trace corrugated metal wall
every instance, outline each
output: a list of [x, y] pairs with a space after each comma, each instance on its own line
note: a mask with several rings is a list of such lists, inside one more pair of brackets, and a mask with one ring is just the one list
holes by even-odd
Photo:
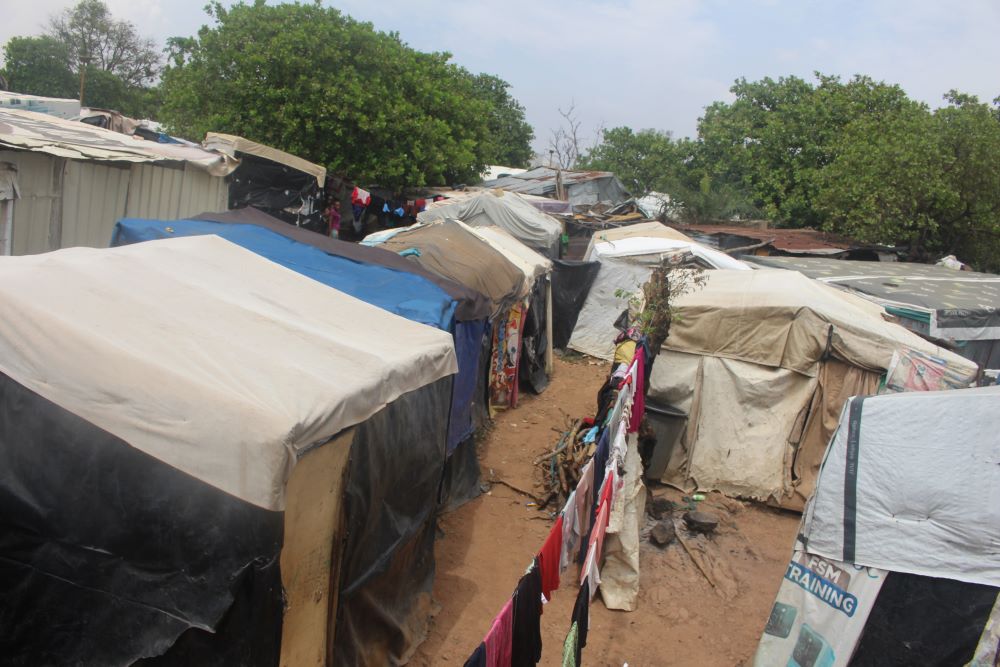
[[228, 203], [228, 187], [224, 178], [214, 177], [202, 170], [187, 165], [182, 169], [171, 169], [148, 164], [136, 164], [131, 167], [131, 183], [125, 217], [164, 219], [175, 219], [200, 213], [225, 211]]
[[0, 151], [0, 160], [12, 163], [17, 167], [20, 198], [15, 201], [12, 236], [12, 252], [15, 256], [49, 251], [49, 230], [54, 212], [58, 213], [58, 204], [61, 200], [62, 159], [43, 154], [18, 151]]
[[144, 217], [170, 220], [208, 211], [225, 211], [228, 203], [228, 185], [223, 177], [215, 177], [195, 167], [174, 168], [149, 164], [117, 165], [88, 161], [76, 161], [28, 151], [0, 151], [0, 160], [15, 164], [18, 169], [18, 181], [21, 197], [14, 206], [12, 251], [16, 255], [32, 254], [73, 246], [108, 247], [115, 222], [124, 217]]
[[114, 225], [122, 216], [129, 191], [129, 167], [109, 166], [104, 164], [69, 160], [66, 165], [63, 189], [61, 242], [60, 247], [88, 246], [93, 247], [108, 247]]

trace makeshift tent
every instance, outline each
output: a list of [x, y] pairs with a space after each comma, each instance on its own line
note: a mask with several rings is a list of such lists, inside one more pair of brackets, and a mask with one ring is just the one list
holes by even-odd
[[551, 276], [552, 262], [528, 247], [499, 227], [484, 226], [474, 228], [475, 233], [485, 240], [524, 272], [526, 284], [530, 286], [529, 302], [521, 335], [522, 341], [519, 374], [536, 394], [547, 388], [552, 366], [553, 333], [551, 308], [552, 304]]
[[[512, 243], [507, 240], [507, 250], [502, 252], [474, 229], [457, 220], [450, 219], [429, 223], [419, 223], [407, 228], [369, 235], [364, 242], [398, 252], [427, 269], [461, 282], [489, 296], [493, 302], [493, 340], [490, 348], [489, 385], [483, 388], [482, 395], [487, 395], [491, 411], [516, 405], [520, 362], [524, 345], [523, 333], [531, 318], [531, 326], [545, 327], [545, 322], [536, 320], [528, 312], [532, 296], [537, 300], [543, 296], [532, 292], [539, 283], [532, 285], [527, 272], [534, 276], [546, 260], [525, 248], [514, 253]], [[505, 255], [510, 254], [514, 262]]]
[[899, 262], [842, 261], [818, 258], [764, 257], [745, 257], [758, 266], [796, 270], [810, 277], [855, 293], [881, 305], [904, 326], [925, 337], [949, 342], [957, 353], [987, 368], [1000, 368], [1000, 275], [955, 270], [941, 266]]
[[239, 159], [239, 165], [229, 179], [229, 209], [251, 206], [263, 209], [289, 223], [319, 231], [325, 231], [321, 210], [322, 191], [325, 187], [326, 169], [294, 155], [235, 135], [208, 132], [202, 144], [208, 149]]
[[444, 201], [418, 214], [418, 222], [430, 222], [449, 218], [458, 219], [472, 227], [493, 226], [501, 228], [532, 249], [550, 258], [558, 257], [562, 225], [555, 219], [539, 210], [519, 195], [498, 190], [490, 190], [452, 202]]
[[342, 241], [285, 223], [251, 206], [221, 213], [207, 212], [194, 216], [190, 219], [239, 224], [250, 224], [265, 228], [286, 237], [322, 250], [327, 254], [345, 258], [360, 263], [378, 265], [421, 276], [435, 283], [449, 294], [458, 304], [455, 314], [459, 321], [479, 320], [488, 317], [491, 311], [490, 301], [480, 293], [425, 269], [394, 252], [375, 247]]
[[613, 358], [615, 333], [614, 322], [627, 306], [627, 299], [619, 295], [621, 291], [638, 294], [654, 269], [664, 261], [675, 267], [697, 266], [712, 269], [748, 270], [745, 264], [724, 254], [691, 241], [677, 240], [664, 237], [629, 236], [613, 241], [603, 241], [595, 245], [589, 258], [600, 263], [600, 269], [581, 310], [568, 345], [573, 350], [608, 360]]
[[588, 261], [562, 260], [554, 260], [553, 265], [552, 284], [553, 346], [557, 349], [565, 349], [569, 342], [573, 330], [578, 320], [579, 314], [600, 269], [600, 263]]
[[577, 171], [538, 166], [528, 171], [503, 177], [482, 183], [484, 187], [501, 189], [522, 194], [557, 197], [560, 183], [566, 200], [574, 206], [588, 207], [600, 204], [617, 204], [627, 199], [629, 195], [619, 180], [612, 172], [596, 171]]
[[512, 304], [527, 294], [523, 272], [464, 224], [454, 220], [444, 220], [430, 224], [418, 223], [412, 226], [369, 235], [363, 243], [404, 255], [406, 259], [438, 275], [466, 286], [486, 296], [491, 302], [493, 317], [509, 309]]
[[817, 478], [816, 490], [803, 517], [800, 536], [756, 655], [757, 665], [785, 664], [793, 654], [827, 654], [821, 665], [994, 665], [1000, 652], [1000, 603], [1000, 561], [997, 556], [1000, 515], [1000, 387], [932, 392], [917, 392], [848, 399]]
[[599, 243], [620, 241], [629, 238], [651, 238], [668, 239], [693, 243], [693, 239], [674, 229], [655, 221], [646, 221], [594, 232], [591, 238], [584, 256], [584, 260], [592, 259], [594, 246]]
[[977, 370], [973, 363], [928, 342], [904, 328], [885, 320], [878, 306], [790, 271], [761, 270], [757, 271], [708, 271], [704, 287], [681, 296], [674, 305], [678, 315], [652, 371], [649, 398], [654, 405], [668, 405], [687, 414], [686, 426], [674, 447], [662, 480], [684, 488], [716, 489], [730, 495], [773, 501], [798, 510], [812, 492], [818, 466], [845, 400], [850, 396], [872, 394], [897, 353], [912, 349], [937, 359], [971, 381]]
[[0, 321], [0, 548], [0, 653], [12, 664], [129, 664], [146, 657], [164, 664], [380, 664], [405, 661], [425, 632], [433, 573], [433, 517], [443, 464], [451, 376], [457, 368], [450, 336], [356, 300], [214, 236], [163, 240], [107, 250], [71, 249], [43, 255], [0, 259], [0, 302], [7, 316]]
[[214, 234], [254, 252], [259, 255], [354, 297], [405, 318], [453, 333], [460, 370], [455, 382], [448, 442], [449, 454], [473, 432], [472, 404], [485, 321], [456, 322], [454, 316], [457, 304], [444, 290], [422, 276], [374, 264], [361, 263], [327, 253], [317, 247], [299, 242], [270, 229], [252, 224], [221, 223], [203, 220], [186, 220], [170, 221], [123, 219], [116, 226], [111, 245], [116, 246], [156, 239]]

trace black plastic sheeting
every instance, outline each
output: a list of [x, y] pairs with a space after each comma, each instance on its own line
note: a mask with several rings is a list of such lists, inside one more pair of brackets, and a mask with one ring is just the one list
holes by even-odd
[[335, 634], [335, 665], [383, 665], [403, 663], [426, 634], [434, 574], [434, 520], [445, 461], [445, 446], [451, 390], [450, 376], [402, 396], [358, 427], [353, 441], [346, 493], [346, 543], [342, 560], [340, 596]]
[[893, 666], [906, 667], [964, 665], [971, 660], [1000, 589], [993, 587], [944, 579], [892, 572], [888, 574], [873, 607], [850, 665], [854, 667], [880, 667]]
[[[278, 559], [282, 538], [282, 513], [265, 510], [224, 493], [161, 462], [0, 374], [0, 656], [7, 665], [93, 664], [128, 665], [143, 657], [163, 655], [181, 636], [175, 661], [163, 657], [158, 663], [277, 665], [282, 603]], [[181, 654], [196, 648], [197, 661]]]
[[446, 462], [441, 488], [439, 504], [441, 511], [446, 512], [453, 511], [481, 494], [480, 481], [480, 470], [475, 435], [468, 438], [458, 445]]
[[581, 310], [598, 273], [600, 266], [599, 262], [565, 260], [553, 260], [552, 287], [553, 346], [557, 349], [566, 349]]
[[[326, 226], [319, 208], [319, 184], [314, 176], [257, 156], [240, 153], [240, 164], [229, 177], [229, 209], [236, 209], [251, 206], [262, 210], [286, 222], [319, 232], [325, 232]], [[286, 209], [297, 210], [311, 199], [313, 211], [307, 215], [293, 213]]]
[[547, 283], [543, 278], [536, 281], [529, 299], [529, 305], [523, 326], [521, 340], [522, 349], [519, 364], [519, 379], [523, 386], [527, 386], [533, 393], [538, 394], [545, 390], [549, 383], [549, 379], [545, 362], [548, 345], [546, 333]]

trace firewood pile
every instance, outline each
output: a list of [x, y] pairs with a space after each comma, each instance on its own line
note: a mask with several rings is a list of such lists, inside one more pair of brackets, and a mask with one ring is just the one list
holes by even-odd
[[583, 443], [584, 437], [591, 427], [579, 419], [572, 421], [564, 431], [552, 451], [543, 455], [534, 461], [535, 465], [540, 467], [542, 472], [542, 491], [539, 495], [542, 500], [540, 509], [552, 504], [556, 507], [562, 507], [579, 481], [581, 470], [596, 450], [597, 442]]

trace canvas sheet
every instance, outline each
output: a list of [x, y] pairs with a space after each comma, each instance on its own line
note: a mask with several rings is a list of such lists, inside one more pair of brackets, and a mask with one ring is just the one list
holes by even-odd
[[768, 366], [786, 368], [813, 375], [817, 372], [817, 364], [827, 353], [852, 365], [871, 370], [884, 371], [889, 365], [896, 350], [910, 348], [942, 359], [957, 369], [971, 369], [975, 364], [931, 343], [900, 326], [884, 320], [882, 307], [790, 271], [763, 269], [751, 272], [707, 271], [705, 285], [679, 297], [675, 304], [681, 318], [673, 323], [666, 346], [679, 351], [729, 357]]
[[457, 219], [473, 227], [494, 226], [501, 228], [524, 244], [548, 257], [557, 256], [562, 226], [557, 220], [538, 209], [518, 194], [499, 190], [490, 190], [449, 203], [442, 203], [418, 214], [419, 222], [431, 222], [448, 218]]
[[299, 157], [269, 146], [238, 136], [220, 133], [208, 132], [202, 144], [208, 149], [237, 158], [237, 153], [243, 153], [265, 159], [307, 174], [313, 178], [320, 189], [325, 188], [326, 174], [326, 169]]
[[693, 239], [674, 229], [655, 221], [647, 221], [605, 230], [595, 231], [591, 238], [584, 256], [585, 260], [591, 258], [594, 247], [598, 243], [619, 241], [623, 239], [637, 237], [670, 239], [687, 242], [693, 242]]
[[612, 242], [604, 242], [596, 244], [589, 258], [596, 259], [611, 257], [641, 257], [643, 262], [652, 265], [659, 264], [661, 257], [673, 254], [683, 255], [688, 254], [698, 259], [709, 268], [717, 269], [750, 271], [750, 267], [726, 254], [692, 241], [686, 241], [669, 238], [631, 237]]
[[[791, 491], [792, 441], [797, 441], [804, 415], [817, 384], [817, 379], [784, 369], [777, 369], [716, 357], [661, 353], [653, 369], [648, 398], [662, 404], [670, 404], [689, 412], [688, 425], [681, 442], [682, 451], [675, 451], [662, 479], [688, 489], [693, 485], [702, 490], [717, 490], [730, 495], [764, 500], [781, 498]], [[680, 404], [670, 401], [682, 397]]]
[[862, 568], [849, 563], [829, 560], [807, 553], [797, 544], [787, 568], [754, 658], [755, 667], [786, 665], [798, 667], [847, 667], [887, 574], [875, 568]]
[[0, 258], [0, 306], [7, 316], [0, 318], [0, 370], [33, 391], [147, 453], [211, 485], [261, 507], [281, 510], [284, 502], [284, 483], [298, 452], [370, 417], [398, 396], [455, 373], [458, 367], [450, 334], [417, 324], [345, 295], [215, 236], [163, 240], [107, 250], [75, 248], [42, 255]]
[[528, 293], [523, 271], [461, 222], [452, 219], [428, 224], [417, 224], [399, 231], [391, 237], [377, 243], [381, 248], [398, 253], [407, 253], [407, 259], [436, 274], [464, 285], [490, 298], [493, 307], [492, 316], [496, 316]]
[[840, 425], [828, 449], [813, 498], [804, 517], [802, 532], [809, 551], [821, 556], [894, 571], [993, 586], [1000, 586], [1000, 529], [1000, 386], [939, 392], [916, 392], [850, 399], [842, 414]]

